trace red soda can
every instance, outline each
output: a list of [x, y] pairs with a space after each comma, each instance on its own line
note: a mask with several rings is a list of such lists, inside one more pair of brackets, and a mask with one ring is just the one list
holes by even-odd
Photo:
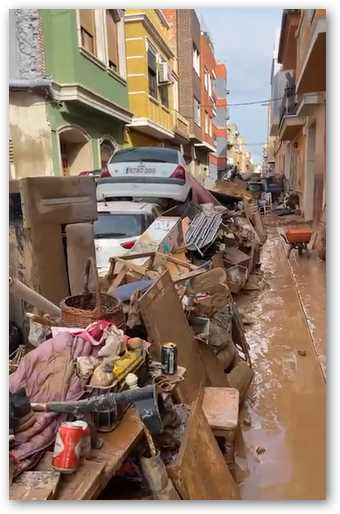
[[80, 460], [83, 436], [83, 427], [75, 424], [74, 422], [65, 422], [60, 425], [56, 438], [52, 461], [52, 466], [54, 469], [63, 473], [74, 473], [79, 466]]
[[82, 428], [83, 432], [81, 447], [81, 457], [86, 458], [90, 455], [91, 451], [91, 431], [87, 422], [83, 420], [78, 420], [72, 423], [75, 424], [73, 425], [79, 426]]

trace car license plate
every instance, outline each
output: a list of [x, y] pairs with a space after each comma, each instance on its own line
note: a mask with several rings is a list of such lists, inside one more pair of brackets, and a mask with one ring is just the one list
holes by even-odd
[[126, 174], [129, 175], [153, 175], [156, 173], [156, 169], [152, 167], [144, 166], [140, 166], [136, 167], [127, 167], [126, 170]]

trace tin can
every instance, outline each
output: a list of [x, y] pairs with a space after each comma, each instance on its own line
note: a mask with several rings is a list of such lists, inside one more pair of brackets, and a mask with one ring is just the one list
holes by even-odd
[[78, 422], [65, 422], [60, 425], [56, 438], [52, 461], [52, 466], [54, 469], [63, 473], [71, 473], [75, 472], [79, 465], [80, 461], [83, 437], [83, 427], [76, 424]]
[[172, 375], [176, 373], [177, 369], [177, 348], [176, 344], [169, 342], [171, 343], [166, 343], [162, 345], [161, 350], [161, 365], [162, 373], [168, 375]]
[[82, 434], [81, 451], [81, 457], [86, 458], [90, 455], [91, 451], [91, 432], [89, 426], [87, 422], [83, 420], [78, 420], [72, 423], [76, 426], [80, 426], [83, 430]]

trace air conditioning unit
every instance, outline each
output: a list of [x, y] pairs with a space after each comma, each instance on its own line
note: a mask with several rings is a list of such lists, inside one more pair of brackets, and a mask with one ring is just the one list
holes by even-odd
[[166, 62], [159, 63], [158, 81], [160, 85], [164, 85], [168, 84], [172, 82], [171, 77], [171, 70], [170, 65]]

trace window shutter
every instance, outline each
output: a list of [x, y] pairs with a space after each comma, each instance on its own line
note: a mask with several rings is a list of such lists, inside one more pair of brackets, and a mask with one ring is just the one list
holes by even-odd
[[96, 41], [95, 18], [95, 13], [93, 9], [80, 9], [79, 12], [81, 29], [85, 30], [88, 35], [92, 38], [93, 46], [93, 53], [96, 53]]
[[118, 38], [117, 25], [113, 17], [112, 13], [108, 10], [106, 10], [106, 22], [107, 30], [108, 50], [108, 54], [110, 65], [113, 64], [114, 68], [118, 71], [119, 66], [118, 49]]

